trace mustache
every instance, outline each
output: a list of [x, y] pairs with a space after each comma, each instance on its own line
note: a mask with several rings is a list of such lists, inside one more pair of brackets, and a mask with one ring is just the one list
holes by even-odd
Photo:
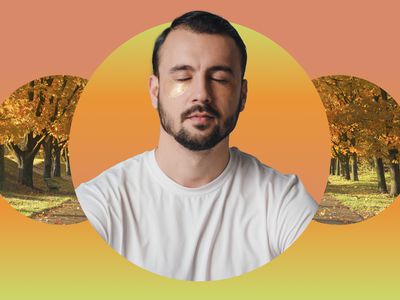
[[190, 108], [181, 114], [181, 120], [182, 122], [192, 114], [196, 112], [205, 112], [213, 117], [217, 117], [216, 118], [220, 117], [220, 115], [218, 111], [210, 105], [206, 103], [207, 104], [201, 105], [196, 105]]

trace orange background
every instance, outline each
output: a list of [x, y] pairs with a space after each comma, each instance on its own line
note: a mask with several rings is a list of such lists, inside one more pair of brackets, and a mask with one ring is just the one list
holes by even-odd
[[[400, 202], [398, 198], [393, 205], [377, 216], [361, 223], [345, 226], [334, 226], [312, 222], [306, 231], [291, 248], [267, 265], [245, 275], [227, 280], [205, 283], [184, 282], [163, 278], [142, 270], [124, 259], [104, 243], [88, 222], [67, 226], [46, 225], [24, 217], [0, 199], [0, 297], [6, 299], [175, 299], [351, 299], [398, 299], [400, 295], [398, 284], [400, 276], [400, 243], [398, 238], [400, 230]], [[17, 88], [32, 79], [51, 74], [68, 74], [89, 78], [96, 68], [114, 49], [133, 36], [147, 29], [169, 21], [182, 12], [193, 9], [206, 9], [220, 14], [234, 22], [256, 30], [276, 42], [290, 53], [312, 78], [332, 74], [347, 74], [364, 78], [382, 87], [396, 99], [400, 99], [400, 70], [398, 29], [400, 25], [398, 1], [384, 1], [372, 3], [363, 1], [300, 1], [287, 1], [273, 2], [248, 0], [234, 5], [232, 1], [170, 1], [164, 4], [147, 1], [137, 3], [115, 0], [106, 4], [71, 1], [61, 4], [51, 1], [22, 2], [17, 1], [2, 3], [0, 23], [0, 100], [4, 98]]]
[[341, 0], [328, 2], [320, 1], [260, 1], [249, 0], [244, 2], [222, 1], [139, 1], [84, 1], [70, 0], [67, 4], [59, 6], [53, 1], [18, 1], [8, 1], [1, 6], [0, 31], [1, 47], [0, 54], [0, 99], [5, 98], [18, 87], [32, 79], [53, 74], [69, 74], [89, 78], [98, 65], [117, 47], [135, 35], [157, 25], [170, 21], [178, 15], [186, 11], [196, 9], [205, 9], [218, 13], [232, 21], [258, 31], [273, 40], [289, 52], [305, 69], [311, 78], [332, 74], [351, 74], [368, 80], [386, 89], [395, 99], [399, 99], [400, 91], [400, 67], [398, 34], [400, 3], [395, 0], [369, 1], [347, 1]]
[[[264, 163], [284, 173], [298, 174], [308, 190], [318, 202], [324, 193], [329, 168], [330, 148], [329, 130], [324, 109], [318, 94], [308, 76], [293, 58], [283, 49], [257, 32], [238, 26], [239, 31], [246, 44], [249, 59], [245, 76], [248, 81], [248, 96], [245, 109], [240, 115], [238, 124], [231, 136], [230, 144], [257, 157]], [[102, 171], [128, 158], [157, 147], [159, 132], [159, 121], [157, 111], [151, 106], [148, 88], [148, 81], [151, 74], [151, 62], [152, 48], [156, 37], [168, 26], [164, 24], [138, 35], [115, 50], [96, 70], [82, 94], [75, 112], [71, 130], [69, 148], [72, 173], [75, 186], [96, 176]]]

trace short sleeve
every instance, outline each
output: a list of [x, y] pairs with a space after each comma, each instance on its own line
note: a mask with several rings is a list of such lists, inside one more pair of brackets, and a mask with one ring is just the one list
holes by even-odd
[[89, 221], [96, 230], [107, 243], [109, 239], [108, 232], [107, 228], [109, 228], [109, 209], [107, 204], [106, 206], [106, 200], [103, 194], [98, 190], [96, 186], [91, 184], [86, 183], [82, 183], [75, 191], [79, 202], [83, 210]]
[[288, 175], [289, 179], [283, 186], [280, 198], [276, 202], [276, 208], [274, 211], [273, 223], [268, 224], [270, 229], [272, 229], [271, 234], [274, 238], [274, 245], [273, 249], [277, 252], [276, 255], [282, 254], [302, 233], [306, 228], [313, 218], [318, 209], [318, 205], [310, 196], [297, 176], [293, 175]]

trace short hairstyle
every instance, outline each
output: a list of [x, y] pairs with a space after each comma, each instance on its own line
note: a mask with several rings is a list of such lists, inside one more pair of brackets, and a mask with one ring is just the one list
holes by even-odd
[[247, 61], [247, 53], [245, 44], [237, 31], [227, 20], [217, 15], [203, 11], [192, 11], [186, 13], [179, 17], [173, 20], [172, 24], [161, 33], [156, 40], [153, 49], [152, 60], [153, 74], [159, 77], [159, 51], [162, 45], [171, 31], [180, 28], [187, 29], [196, 33], [218, 34], [231, 37], [239, 49], [241, 57], [241, 62], [242, 78], [244, 77]]

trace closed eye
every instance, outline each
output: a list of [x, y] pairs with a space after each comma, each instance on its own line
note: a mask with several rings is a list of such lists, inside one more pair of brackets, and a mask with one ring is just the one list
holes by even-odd
[[177, 78], [176, 80], [181, 82], [190, 80], [192, 78], [188, 77], [184, 77], [186, 78]]
[[210, 79], [219, 83], [225, 84], [229, 82], [227, 79], [213, 78]]

